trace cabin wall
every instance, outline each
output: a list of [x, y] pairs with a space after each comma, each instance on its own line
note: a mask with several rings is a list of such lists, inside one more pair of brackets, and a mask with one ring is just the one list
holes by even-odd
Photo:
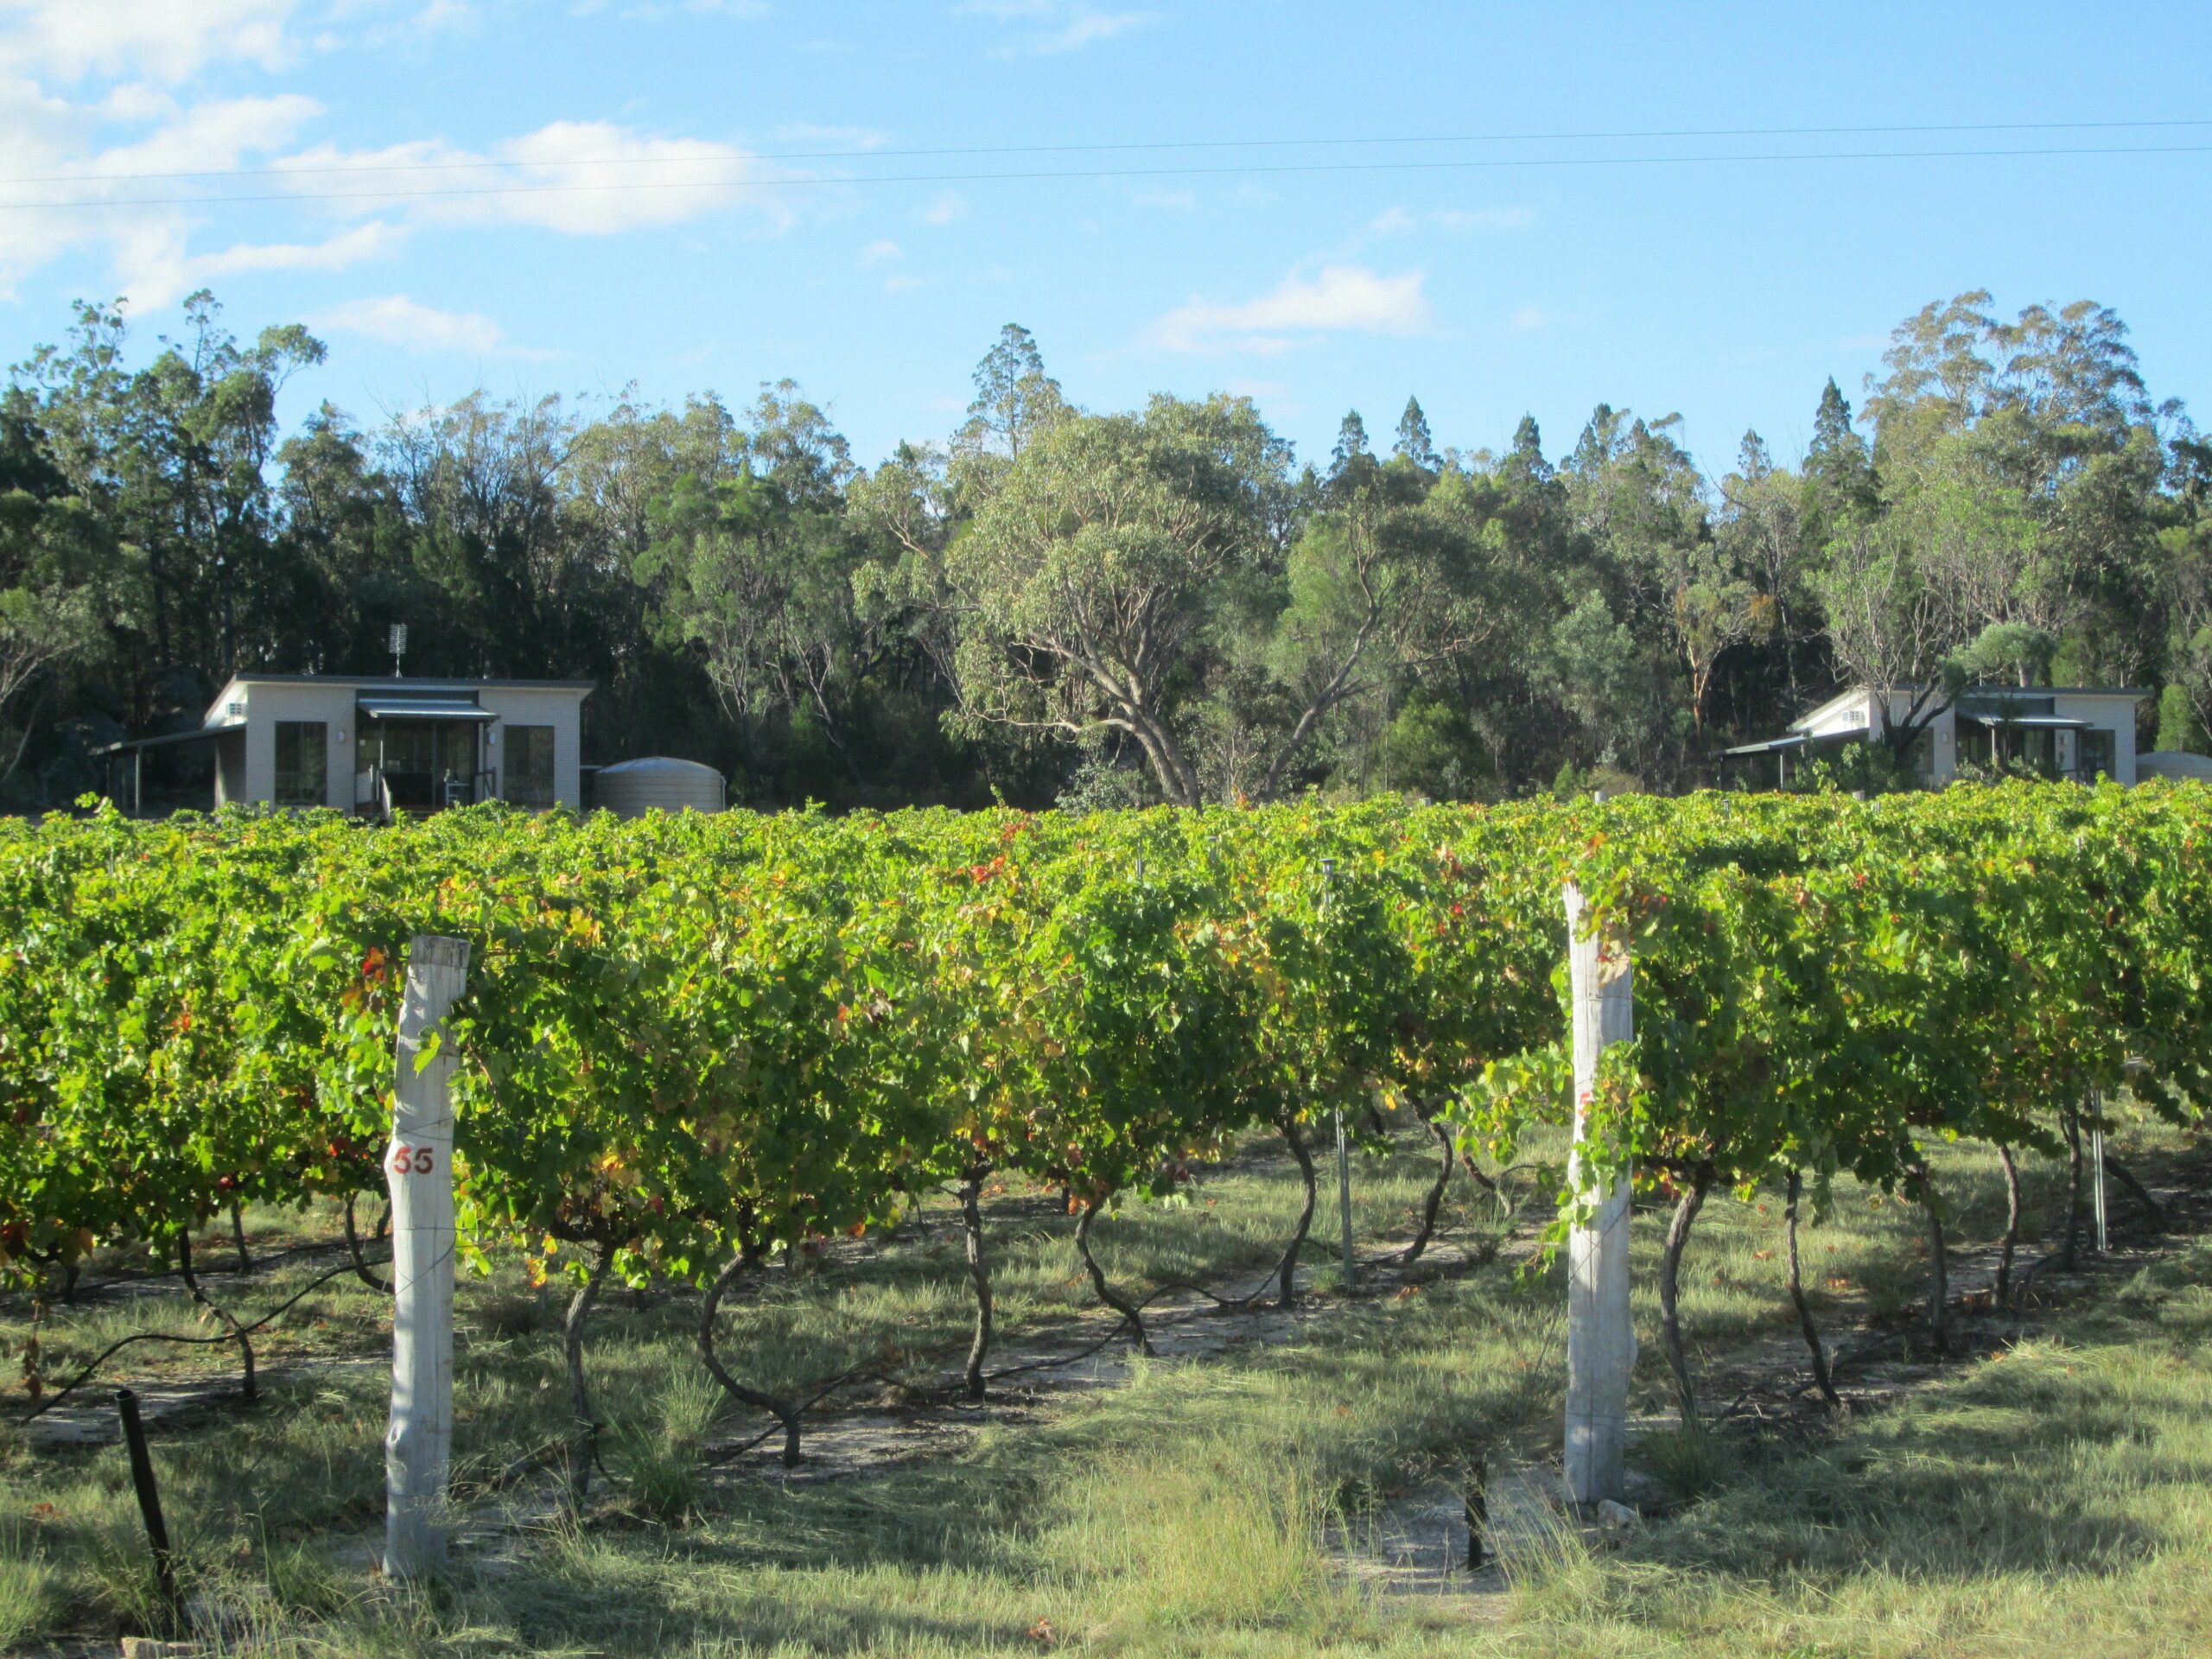
[[247, 803], [251, 798], [247, 792], [245, 769], [246, 741], [243, 730], [226, 734], [216, 740], [215, 802], [217, 805]]
[[555, 793], [557, 805], [572, 811], [581, 810], [581, 694], [575, 689], [515, 687], [493, 684], [475, 689], [480, 705], [499, 716], [499, 723], [490, 728], [492, 764], [501, 795], [505, 797], [505, 727], [517, 725], [545, 726], [553, 728]]
[[[2113, 780], [2130, 786], [2137, 782], [2136, 709], [2139, 698], [2087, 695], [2069, 696], [2062, 692], [2054, 694], [2054, 714], [2063, 718], [2077, 719], [2114, 734]], [[2060, 765], [2071, 770], [2079, 761], [2075, 733], [2062, 733]]]
[[[354, 686], [337, 682], [314, 683], [248, 683], [234, 690], [245, 703], [243, 800], [264, 804], [274, 802], [276, 792], [276, 726], [282, 721], [321, 721], [326, 726], [326, 806], [349, 812], [354, 804], [354, 753], [358, 741]], [[213, 711], [219, 718], [226, 716], [227, 703]]]

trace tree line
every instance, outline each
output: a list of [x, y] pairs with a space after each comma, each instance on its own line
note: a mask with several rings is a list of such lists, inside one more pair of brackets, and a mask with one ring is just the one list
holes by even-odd
[[1754, 431], [1718, 476], [1685, 448], [1679, 419], [1601, 405], [1557, 460], [1530, 417], [1498, 449], [1440, 445], [1411, 397], [1386, 447], [1350, 413], [1328, 457], [1302, 461], [1249, 397], [1154, 396], [1141, 410], [1094, 414], [1071, 404], [1028, 332], [1010, 323], [976, 367], [967, 417], [941, 444], [903, 445], [871, 470], [793, 381], [766, 383], [751, 404], [466, 397], [364, 424], [325, 402], [287, 433], [279, 395], [326, 347], [297, 324], [238, 340], [208, 294], [187, 301], [180, 337], [138, 352], [119, 304], [79, 303], [65, 338], [15, 365], [0, 410], [0, 804], [19, 811], [65, 804], [99, 781], [90, 755], [103, 741], [190, 726], [231, 672], [389, 672], [388, 628], [407, 623], [410, 675], [590, 677], [588, 758], [673, 753], [719, 766], [745, 804], [1112, 805], [1401, 791], [1491, 800], [1596, 779], [1666, 792], [1718, 780], [1717, 753], [1853, 680], [1934, 688], [1885, 737], [1899, 766], [1947, 692], [1972, 681], [2140, 684], [2160, 691], [2145, 742], [2200, 749], [2212, 706], [2212, 457], [2178, 401], [2154, 402], [2118, 315], [2088, 301], [2001, 316], [1978, 290], [1929, 306], [1899, 325], [1856, 410], [1832, 378], [1819, 393], [1806, 454], [1779, 459]]

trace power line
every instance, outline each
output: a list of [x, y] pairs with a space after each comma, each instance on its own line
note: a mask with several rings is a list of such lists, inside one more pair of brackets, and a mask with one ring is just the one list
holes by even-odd
[[2171, 155], [2212, 153], [2212, 144], [2155, 145], [1988, 149], [1843, 150], [1687, 155], [1495, 158], [1012, 171], [644, 181], [332, 192], [297, 192], [192, 196], [174, 195], [0, 202], [0, 211], [227, 205], [278, 202], [378, 201], [628, 191], [728, 189], [748, 184], [777, 188], [925, 183], [974, 183], [1007, 181], [1490, 170], [1546, 168], [1623, 167], [1815, 162]]
[[1910, 134], [2022, 131], [2044, 132], [2212, 127], [2212, 118], [2165, 120], [2031, 122], [1536, 132], [1445, 135], [1115, 142], [1059, 144], [795, 151], [752, 151], [734, 149], [703, 149], [684, 156], [632, 156], [553, 160], [494, 159], [342, 163], [322, 166], [289, 164], [264, 168], [30, 175], [0, 178], [0, 187], [71, 183], [144, 182], [205, 179], [335, 175], [575, 166], [659, 166], [721, 162], [766, 162], [1204, 150], [1746, 137], [1899, 136]]

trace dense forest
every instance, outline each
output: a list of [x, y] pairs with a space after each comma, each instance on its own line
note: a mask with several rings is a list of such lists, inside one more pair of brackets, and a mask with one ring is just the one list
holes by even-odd
[[388, 672], [387, 627], [408, 624], [410, 674], [591, 677], [587, 758], [672, 753], [717, 764], [745, 804], [1185, 803], [1390, 789], [1487, 800], [1599, 778], [1662, 791], [1714, 781], [1727, 743], [1767, 734], [1838, 684], [2126, 683], [2154, 688], [2144, 741], [2197, 749], [2212, 715], [2212, 454], [2177, 403], [2154, 404], [2119, 317], [2088, 302], [2004, 318], [1980, 291], [1929, 306], [1901, 325], [1856, 411], [1832, 379], [1818, 394], [1808, 452], [1777, 458], [1754, 431], [1721, 477], [1700, 469], [1676, 420], [1601, 405], [1557, 460], [1530, 418], [1496, 449], [1441, 444], [1412, 397], [1387, 439], [1348, 414], [1330, 455], [1301, 461], [1249, 398], [1156, 397], [1141, 410], [1094, 414], [1070, 404], [1027, 331], [1009, 324], [977, 366], [968, 416], [941, 446], [904, 446], [870, 471], [793, 381], [768, 383], [741, 409], [704, 393], [674, 407], [467, 397], [365, 428], [327, 403], [286, 434], [278, 393], [325, 348], [297, 325], [239, 340], [205, 293], [187, 302], [181, 338], [135, 352], [120, 306], [79, 304], [65, 339], [14, 367], [0, 418], [0, 806], [35, 811], [93, 786], [99, 744], [191, 725], [232, 671]]

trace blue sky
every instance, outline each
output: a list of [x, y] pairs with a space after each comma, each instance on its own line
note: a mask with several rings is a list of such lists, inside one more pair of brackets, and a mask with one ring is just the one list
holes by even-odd
[[[145, 335], [174, 330], [182, 295], [211, 286], [238, 331], [305, 320], [332, 352], [287, 393], [289, 415], [326, 397], [363, 420], [467, 391], [747, 398], [760, 380], [791, 376], [832, 410], [863, 461], [957, 424], [972, 366], [1006, 321], [1029, 326], [1072, 398], [1095, 410], [1134, 405], [1152, 391], [1248, 391], [1304, 454], [1324, 455], [1347, 406], [1383, 435], [1417, 392], [1441, 443], [1498, 447], [1529, 411], [1559, 454], [1598, 401], [1685, 416], [1686, 441], [1708, 467], [1726, 467], [1746, 425], [1794, 454], [1829, 374], [1853, 397], [1894, 322], [1927, 302], [1986, 285], [2003, 308], [2091, 296], [2126, 321], [2156, 395], [2202, 403], [2212, 356], [2204, 301], [2212, 152], [1713, 162], [1659, 157], [2212, 145], [2212, 7], [1362, 4], [974, 0], [888, 4], [718, 0], [0, 0], [0, 143], [10, 201], [78, 202], [0, 213], [0, 344], [11, 362], [64, 329], [69, 298], [125, 295]], [[1783, 135], [1766, 129], [2192, 121], [2201, 125]], [[1259, 145], [1537, 134], [1713, 132], [1739, 135]], [[994, 179], [976, 175], [1119, 170], [1123, 176]]]

